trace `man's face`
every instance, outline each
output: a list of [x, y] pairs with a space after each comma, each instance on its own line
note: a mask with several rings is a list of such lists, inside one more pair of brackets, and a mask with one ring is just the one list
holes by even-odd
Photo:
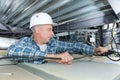
[[40, 30], [39, 28], [40, 31], [39, 33], [40, 37], [40, 41], [41, 39], [43, 43], [45, 43], [49, 42], [50, 39], [54, 34], [52, 30], [52, 25], [51, 24], [47, 24], [46, 25], [42, 25], [40, 28], [39, 26]]

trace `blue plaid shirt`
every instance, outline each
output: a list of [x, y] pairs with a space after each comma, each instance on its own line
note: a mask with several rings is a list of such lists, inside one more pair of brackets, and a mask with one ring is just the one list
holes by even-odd
[[[17, 56], [15, 55], [22, 56], [29, 56], [33, 57], [38, 56], [46, 56], [48, 53], [55, 54], [59, 52], [66, 52], [64, 51], [73, 52], [80, 52], [85, 53], [89, 55], [93, 55], [94, 54], [93, 49], [93, 47], [91, 46], [89, 46], [85, 44], [79, 43], [81, 42], [73, 43], [60, 41], [53, 38], [51, 38], [51, 39], [47, 44], [47, 48], [44, 52], [40, 50], [40, 48], [34, 41], [31, 37], [24, 37], [22, 38], [17, 42], [11, 45], [8, 49], [8, 56]], [[34, 63], [40, 63], [44, 62], [44, 59], [40, 59], [42, 60], [34, 61]]]

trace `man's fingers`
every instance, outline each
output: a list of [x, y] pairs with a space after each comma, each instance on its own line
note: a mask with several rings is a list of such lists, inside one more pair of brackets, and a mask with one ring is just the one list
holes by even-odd
[[108, 52], [107, 48], [103, 47], [98, 47], [96, 50], [97, 55], [98, 54], [102, 54], [106, 52]]
[[63, 64], [71, 64], [73, 59], [73, 55], [72, 57], [68, 52], [64, 52], [64, 53], [59, 54], [56, 56], [61, 58], [61, 60], [57, 61], [58, 63]]

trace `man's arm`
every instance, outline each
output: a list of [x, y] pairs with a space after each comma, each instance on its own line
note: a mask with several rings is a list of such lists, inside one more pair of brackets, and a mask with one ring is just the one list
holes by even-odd
[[64, 52], [66, 51], [71, 52], [79, 52], [84, 53], [89, 55], [93, 55], [94, 53], [94, 47], [92, 46], [86, 45], [88, 44], [84, 44], [80, 42], [78, 42], [74, 43], [61, 41], [57, 40], [53, 40], [54, 46], [55, 46], [57, 47], [57, 51]]
[[[42, 56], [46, 56], [46, 53], [45, 52], [41, 52], [39, 48], [33, 44], [33, 46], [31, 40], [29, 38], [25, 37], [26, 38], [23, 38], [19, 41], [12, 45], [8, 48], [8, 54], [6, 55], [11, 56], [26, 56], [36, 58], [34, 57]], [[43, 59], [39, 59], [39, 61], [35, 61], [35, 63], [40, 63], [40, 64], [45, 60]], [[24, 58], [20, 58], [20, 60], [24, 60]], [[18, 59], [19, 59], [19, 58], [18, 57]]]

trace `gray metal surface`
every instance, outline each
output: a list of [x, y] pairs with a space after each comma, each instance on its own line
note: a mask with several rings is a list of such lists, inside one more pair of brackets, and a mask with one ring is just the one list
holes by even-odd
[[23, 64], [19, 64], [19, 66], [39, 76], [45, 79], [46, 80], [120, 80], [120, 62], [113, 62], [108, 59], [105, 57], [93, 57], [91, 58], [85, 58], [80, 60], [76, 60], [70, 65], [61, 64], [55, 63], [49, 63], [51, 62], [44, 64], [41, 65], [37, 64], [29, 64], [25, 63]]
[[6, 66], [0, 66], [0, 80], [45, 80], [41, 78], [23, 69], [17, 66], [13, 65], [8, 65]]
[[120, 0], [108, 0], [108, 1], [110, 4], [113, 10], [116, 14], [120, 20]]
[[[49, 13], [52, 16], [53, 20], [58, 24], [55, 26], [63, 27], [63, 30], [65, 27], [65, 31], [67, 27], [64, 25], [71, 24], [69, 25], [74, 24], [73, 25], [68, 27], [70, 27], [70, 29], [75, 27], [76, 28], [80, 28], [97, 26], [105, 24], [110, 23], [117, 19], [115, 14], [107, 0], [0, 0], [0, 23], [2, 24], [7, 28], [6, 33], [6, 34], [11, 33], [26, 33], [30, 34], [31, 32], [28, 27], [29, 27], [29, 22], [31, 15], [37, 12], [41, 12], [41, 11]], [[87, 24], [88, 25], [83, 25], [83, 23]], [[95, 21], [97, 18], [97, 22]], [[58, 29], [61, 30], [61, 29], [62, 28]], [[56, 32], [56, 29], [55, 30]], [[5, 31], [4, 32], [5, 34]]]

